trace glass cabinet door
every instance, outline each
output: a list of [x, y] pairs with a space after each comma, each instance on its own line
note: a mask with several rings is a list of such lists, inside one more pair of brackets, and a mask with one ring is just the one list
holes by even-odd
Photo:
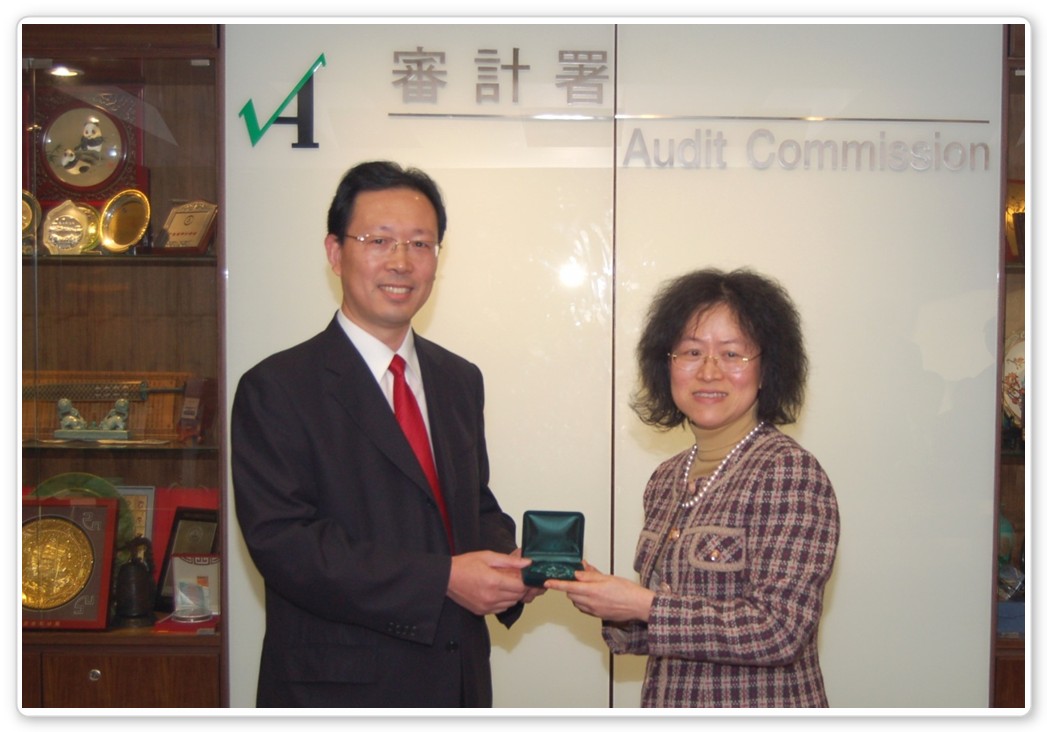
[[[170, 564], [170, 555], [187, 551], [177, 538], [179, 516], [192, 509], [215, 519], [213, 537], [193, 544], [192, 551], [221, 556], [219, 517], [225, 466], [223, 451], [222, 245], [221, 226], [220, 26], [210, 25], [99, 25], [22, 25], [21, 144], [22, 211], [21, 322], [21, 488], [23, 496], [23, 630], [44, 631], [86, 627], [71, 620], [76, 599], [59, 604], [45, 587], [27, 601], [26, 589], [46, 550], [33, 523], [52, 510], [49, 504], [78, 499], [111, 499], [117, 507], [111, 557], [106, 563], [109, 589], [92, 598], [94, 623], [110, 630], [121, 626], [116, 581], [123, 563], [147, 560], [156, 585]], [[174, 598], [160, 587], [154, 594], [153, 621], [162, 621], [174, 607]]]

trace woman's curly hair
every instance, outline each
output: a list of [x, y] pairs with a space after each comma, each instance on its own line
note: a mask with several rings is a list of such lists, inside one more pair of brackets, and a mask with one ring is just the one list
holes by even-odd
[[726, 304], [735, 316], [741, 329], [760, 351], [761, 386], [757, 400], [757, 418], [779, 426], [795, 422], [803, 402], [808, 366], [798, 311], [785, 289], [776, 281], [747, 269], [738, 269], [730, 272], [709, 268], [687, 274], [663, 284], [649, 308], [644, 328], [636, 350], [640, 382], [631, 402], [632, 408], [644, 423], [667, 430], [684, 423], [687, 419], [674, 402], [671, 391], [669, 354], [684, 335], [684, 331], [693, 318], [720, 304]]

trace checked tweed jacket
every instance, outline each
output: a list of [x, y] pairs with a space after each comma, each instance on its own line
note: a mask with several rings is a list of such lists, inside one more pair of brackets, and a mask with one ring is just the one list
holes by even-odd
[[[687, 451], [663, 462], [653, 473], [644, 492], [645, 525], [639, 539], [634, 566], [643, 584], [656, 592], [648, 623], [604, 624], [604, 638], [613, 652], [649, 655], [641, 699], [643, 707], [828, 707], [818, 657], [817, 638], [825, 585], [832, 571], [839, 535], [839, 514], [831, 482], [813, 455], [772, 426], [764, 425], [754, 439], [734, 456], [700, 502], [689, 508], [679, 509]], [[676, 539], [668, 538], [673, 527], [680, 530]]]

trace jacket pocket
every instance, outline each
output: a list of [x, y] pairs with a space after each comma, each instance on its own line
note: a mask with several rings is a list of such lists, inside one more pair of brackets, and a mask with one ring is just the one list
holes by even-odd
[[643, 577], [644, 573], [643, 569], [646, 564], [654, 560], [653, 554], [658, 548], [660, 536], [655, 532], [644, 529], [639, 536], [634, 557], [634, 570]]
[[685, 554], [688, 564], [693, 567], [704, 571], [725, 572], [734, 572], [742, 570], [745, 566], [746, 557], [745, 550], [745, 528], [713, 526], [699, 526], [686, 529], [681, 539], [686, 547]]

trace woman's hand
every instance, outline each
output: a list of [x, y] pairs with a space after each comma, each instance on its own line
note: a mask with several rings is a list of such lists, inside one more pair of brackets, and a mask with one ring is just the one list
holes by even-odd
[[588, 563], [583, 561], [584, 570], [576, 571], [575, 581], [547, 580], [544, 585], [547, 589], [563, 591], [579, 611], [608, 621], [619, 622], [634, 620], [646, 622], [649, 617], [651, 605], [655, 595], [652, 591], [634, 582], [611, 575], [604, 574]]

